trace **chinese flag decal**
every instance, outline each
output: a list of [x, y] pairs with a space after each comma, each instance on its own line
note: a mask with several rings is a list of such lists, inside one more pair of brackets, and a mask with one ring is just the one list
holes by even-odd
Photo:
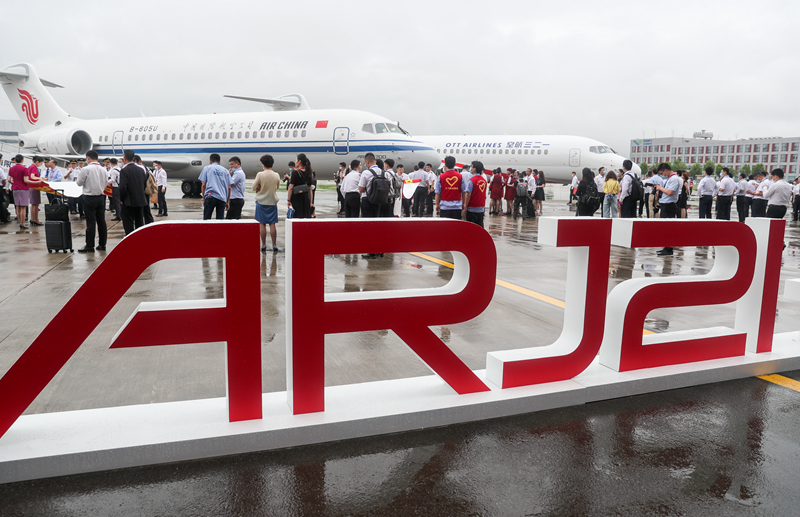
[[316, 126], [316, 128], [327, 128], [328, 124], [328, 121], [326, 120], [324, 121], [317, 121]]

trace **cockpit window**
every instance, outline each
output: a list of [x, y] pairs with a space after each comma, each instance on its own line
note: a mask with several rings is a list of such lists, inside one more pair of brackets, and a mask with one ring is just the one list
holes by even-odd
[[369, 133], [374, 133], [373, 127], [372, 124], [364, 124], [362, 128], [362, 131]]
[[391, 133], [405, 134], [403, 130], [398, 126], [394, 124], [388, 123], [386, 125]]
[[590, 146], [589, 151], [592, 153], [598, 153], [598, 150], [596, 146]]
[[389, 131], [384, 123], [376, 123], [375, 125], [376, 133], [380, 134], [389, 132]]

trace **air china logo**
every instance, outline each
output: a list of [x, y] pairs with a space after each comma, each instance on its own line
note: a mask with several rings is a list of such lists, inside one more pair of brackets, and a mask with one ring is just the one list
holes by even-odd
[[38, 107], [38, 100], [27, 91], [21, 90], [18, 89], [19, 95], [23, 101], [22, 110], [25, 114], [27, 119], [30, 124], [35, 124], [38, 120], [39, 116]]

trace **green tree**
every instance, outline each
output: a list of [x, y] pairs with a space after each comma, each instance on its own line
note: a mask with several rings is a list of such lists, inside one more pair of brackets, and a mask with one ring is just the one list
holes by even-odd
[[744, 164], [740, 170], [740, 172], [748, 176], [752, 173], [749, 164]]
[[763, 164], [759, 163], [755, 165], [754, 165], [752, 169], [752, 173], [754, 174], [758, 173], [762, 173], [766, 171], [766, 167]]
[[641, 163], [640, 162], [639, 166], [643, 175], [647, 175], [648, 172], [650, 168], [648, 164], [645, 162]]
[[675, 158], [672, 164], [672, 169], [675, 171], [683, 170], [687, 170], [688, 168], [687, 164], [678, 158]]
[[715, 168], [715, 173], [716, 175], [720, 175], [721, 173], [721, 171], [724, 166], [723, 164], [717, 164]]
[[689, 172], [690, 175], [695, 177], [704, 175], [703, 174], [703, 166], [699, 163], [694, 163], [691, 168]]
[[713, 168], [711, 169], [716, 169], [716, 165], [713, 161], [709, 160], [703, 165], [703, 168], [704, 170], [709, 167]]

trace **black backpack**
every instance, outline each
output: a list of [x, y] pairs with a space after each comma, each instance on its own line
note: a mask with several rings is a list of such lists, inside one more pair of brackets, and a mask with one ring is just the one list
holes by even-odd
[[516, 197], [521, 198], [527, 197], [528, 195], [528, 190], [527, 183], [523, 181], [519, 181], [516, 188]]
[[386, 175], [384, 171], [380, 171], [380, 177], [373, 169], [369, 169], [373, 176], [373, 178], [367, 192], [367, 198], [370, 203], [377, 205], [389, 204], [390, 194], [392, 186], [391, 181]]
[[595, 210], [601, 206], [604, 195], [598, 191], [595, 181], [591, 180], [586, 183], [586, 189], [579, 200], [580, 203], [590, 209]]
[[[639, 176], [633, 173], [630, 173], [631, 179], [632, 181], [630, 193], [628, 197], [635, 201], [639, 201], [644, 199], [644, 186]], [[630, 174], [627, 171], [626, 174]]]

